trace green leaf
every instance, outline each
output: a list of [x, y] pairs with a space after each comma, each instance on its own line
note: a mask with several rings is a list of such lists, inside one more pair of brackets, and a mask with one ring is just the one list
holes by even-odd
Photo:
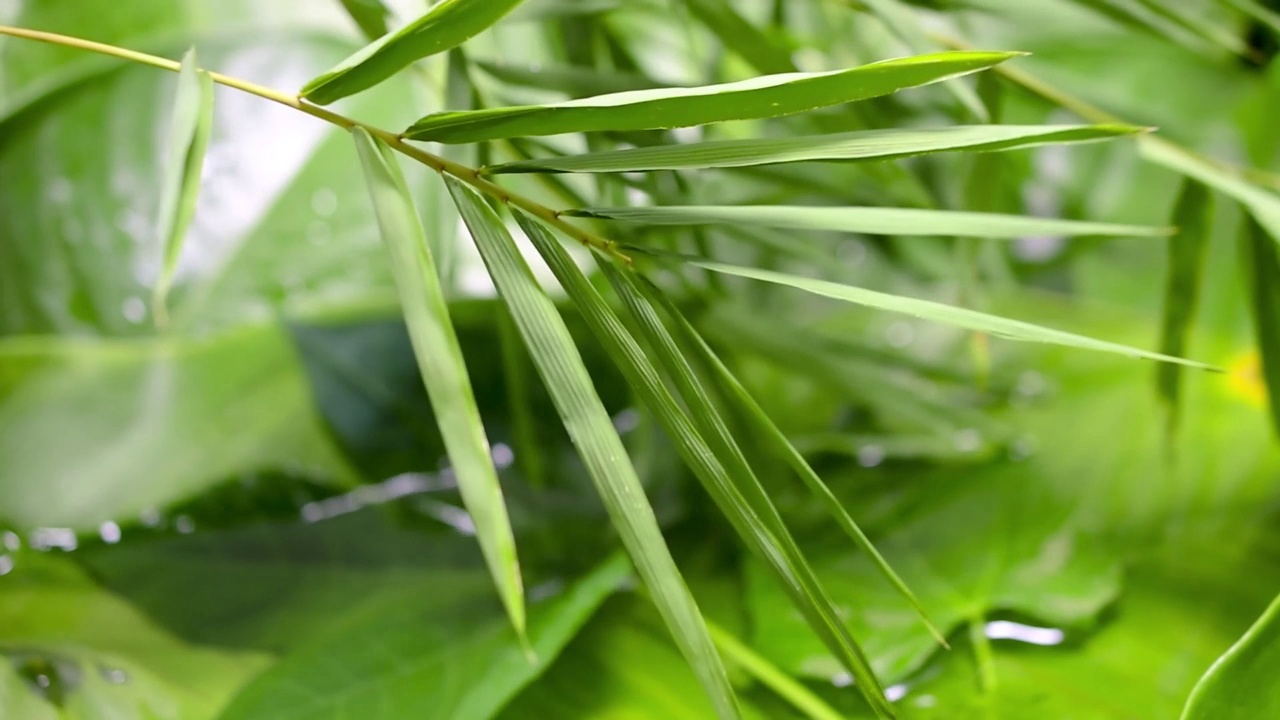
[[777, 117], [878, 96], [989, 68], [1018, 54], [996, 52], [953, 52], [884, 61], [833, 72], [768, 75], [737, 82], [690, 88], [670, 88], [611, 94], [554, 104], [497, 108], [464, 112], [443, 112], [425, 116], [403, 133], [409, 139], [457, 143], [511, 137], [595, 131], [617, 131], [681, 127], [735, 120]]
[[339, 0], [344, 8], [368, 40], [375, 40], [388, 32], [387, 19], [391, 13], [381, 0]]
[[882, 235], [924, 235], [999, 238], [1015, 238], [1033, 235], [1080, 235], [1163, 236], [1173, 232], [1168, 228], [1128, 225], [1002, 214], [905, 208], [855, 207], [740, 206], [668, 206], [650, 207], [585, 208], [568, 211], [567, 215], [618, 220], [657, 225], [686, 225], [725, 224]]
[[571, 97], [580, 97], [611, 93], [650, 89], [659, 87], [661, 83], [639, 74], [612, 72], [570, 65], [542, 65], [530, 67], [481, 61], [476, 61], [475, 65], [491, 76], [509, 85], [561, 92]]
[[1154, 136], [1147, 136], [1140, 139], [1139, 150], [1144, 159], [1196, 180], [1243, 203], [1252, 213], [1257, 221], [1276, 243], [1280, 243], [1280, 195], [1249, 182], [1233, 171], [1205, 157]]
[[230, 476], [261, 470], [290, 468], [323, 482], [355, 483], [356, 475], [334, 445], [320, 419], [287, 332], [269, 324], [203, 338], [160, 337], [146, 340], [95, 341], [71, 338], [11, 338], [0, 341], [0, 491], [0, 518], [22, 528], [63, 527], [92, 532], [104, 521], [124, 521], [197, 494]]
[[1267, 389], [1267, 398], [1274, 429], [1280, 434], [1280, 287], [1276, 286], [1280, 274], [1280, 255], [1275, 244], [1254, 216], [1246, 214], [1243, 231], [1243, 255], [1247, 260], [1245, 266], [1250, 292], [1251, 308], [1257, 345], [1261, 358], [1262, 375]]
[[730, 50], [741, 57], [757, 72], [762, 74], [796, 72], [789, 49], [742, 17], [727, 0], [684, 0], [692, 14]]
[[[925, 53], [934, 49], [933, 43], [929, 41], [913, 9], [906, 7], [897, 0], [860, 0], [878, 19], [914, 53]], [[966, 108], [980, 121], [989, 122], [990, 118], [985, 106], [973, 88], [958, 80], [945, 82], [944, 87]]]
[[[652, 363], [623, 324], [556, 240], [536, 222], [518, 213], [521, 226], [595, 334], [644, 403], [652, 411], [677, 446], [678, 451], [749, 548], [770, 563], [792, 598], [851, 668], [857, 665], [857, 645], [833, 621], [830, 607], [772, 505], [750, 470], [733, 478], [665, 386]], [[873, 690], [863, 689], [878, 706], [878, 712], [885, 712], [883, 697]], [[873, 675], [863, 687], [878, 687]], [[754, 493], [749, 502], [742, 490]], [[664, 365], [670, 359], [664, 354]]]
[[[1080, 531], [1068, 505], [1051, 496], [1049, 489], [1025, 484], [1026, 468], [1008, 463], [986, 467], [979, 473], [964, 476], [938, 471], [913, 474], [910, 507], [919, 508], [907, 517], [897, 517], [876, 545], [918, 595], [922, 606], [945, 634], [974, 623], [981, 626], [992, 611], [1013, 612], [1054, 628], [1086, 628], [1120, 593], [1120, 564], [1098, 542]], [[825, 545], [810, 552], [814, 565], [852, 630], [866, 638], [865, 647], [876, 670], [890, 682], [901, 682], [938, 651], [937, 643], [919, 623], [916, 612], [902, 603], [897, 591], [880, 581], [881, 572], [870, 556]], [[799, 619], [782, 611], [786, 602], [756, 562], [748, 566], [748, 591], [755, 623], [754, 647], [788, 671], [815, 678], [832, 679], [843, 669]]]
[[1011, 340], [1049, 343], [1180, 364], [1200, 369], [1217, 370], [1212, 366], [1195, 361], [1165, 355], [1032, 324], [931, 301], [894, 295], [833, 282], [772, 271], [741, 267], [701, 259], [662, 253], [660, 257], [678, 259], [692, 265], [714, 271], [786, 286], [827, 297], [879, 309], [906, 314], [932, 321], [984, 332]]
[[[1159, 348], [1161, 353], [1173, 356], [1184, 356], [1187, 336], [1193, 323], [1200, 292], [1201, 280], [1212, 224], [1212, 196], [1204, 185], [1192, 179], [1185, 179], [1173, 213], [1172, 224], [1178, 228], [1178, 234], [1170, 241], [1168, 253], [1168, 267], [1165, 287], [1163, 320]], [[1175, 428], [1179, 402], [1181, 374], [1179, 366], [1165, 363], [1157, 367], [1157, 386], [1161, 397], [1169, 408], [1169, 429]]]
[[[696, 350], [680, 347], [665, 326], [656, 309], [661, 291], [641, 278], [634, 279], [607, 263], [601, 268], [634, 317], [666, 374], [674, 380], [701, 442], [697, 453], [713, 452], [715, 463], [690, 463], [712, 486], [727, 488], [726, 495], [735, 501], [721, 506], [747, 545], [760, 557], [767, 560], [806, 621], [851, 672], [863, 696], [880, 717], [892, 717], [881, 686], [856, 639], [841, 625], [838, 614], [731, 432], [718, 408], [688, 360]], [[688, 453], [686, 462], [698, 454]]]
[[421, 374], [436, 413], [436, 419], [465, 504], [475, 525], [476, 535], [517, 635], [525, 635], [524, 594], [512, 530], [497, 475], [489, 451], [489, 445], [471, 388], [471, 384], [426, 239], [398, 164], [388, 148], [359, 127], [352, 132], [391, 263]]
[[189, 226], [194, 215], [200, 187], [205, 154], [208, 147], [213, 121], [213, 81], [207, 73], [199, 69], [195, 49], [191, 48], [183, 57], [170, 127], [168, 163], [161, 186], [162, 194], [157, 227], [162, 235], [160, 245], [163, 249], [161, 269], [154, 286], [152, 298], [153, 316], [158, 326], [168, 325], [167, 296]]
[[123, 600], [100, 589], [68, 559], [23, 552], [4, 581], [6, 589], [0, 598], [0, 673], [0, 713], [15, 720], [40, 717], [19, 712], [20, 707], [40, 707], [36, 684], [4, 677], [4, 665], [27, 666], [44, 674], [59, 712], [52, 716], [69, 720], [91, 720], [104, 717], [139, 718], [166, 717], [184, 720], [213, 720], [242, 685], [272, 662], [262, 653], [224, 651], [190, 645], [168, 634]]
[[[538, 285], [503, 223], [474, 190], [451, 178], [445, 178], [455, 202], [555, 404], [563, 422], [590, 473], [618, 532], [678, 645], [699, 678], [721, 718], [736, 718], [739, 714], [734, 694], [701, 616], [662, 537], [661, 530], [611, 418], [602, 405], [574, 343], [553, 304]], [[516, 217], [527, 230], [532, 221], [520, 214]]]
[[[555, 597], [531, 605], [528, 635], [539, 661], [531, 664], [499, 611], [465, 596], [429, 609], [421, 608], [406, 595], [395, 605], [373, 606], [356, 616], [345, 618], [340, 629], [298, 649], [244, 689], [222, 716], [220, 720], [252, 720], [287, 717], [309, 720], [335, 718], [357, 707], [362, 717], [389, 720], [413, 717], [439, 717], [460, 720], [486, 720], [548, 667], [568, 642], [630, 572], [623, 556], [615, 555]], [[436, 583], [436, 593], [449, 587]]]
[[924, 624], [942, 645], [946, 645], [946, 640], [930, 621], [919, 601], [889, 564], [806, 460], [711, 348], [673, 304], [666, 304], [666, 310], [678, 323], [686, 340], [685, 347], [700, 353], [705, 363], [710, 367], [724, 396], [732, 399], [737, 414], [749, 423], [756, 439], [762, 442], [772, 456], [783, 458], [823, 507], [862, 552], [866, 553], [886, 580], [915, 608]]
[[677, 145], [639, 148], [510, 162], [486, 168], [485, 173], [550, 172], [614, 172], [745, 167], [785, 163], [892, 159], [942, 152], [988, 152], [1054, 144], [1097, 141], [1144, 131], [1138, 127], [1121, 125], [1058, 126], [975, 125], [936, 128], [868, 130], [813, 136], [776, 137], [764, 139], [724, 140]]
[[1259, 720], [1280, 715], [1280, 688], [1274, 680], [1280, 673], [1280, 595], [1255, 623], [1228, 651], [1218, 658], [1196, 685], [1181, 716], [1182, 720]]
[[494, 24], [519, 4], [522, 0], [445, 0], [434, 6], [424, 15], [393, 33], [386, 35], [352, 55], [332, 69], [307, 83], [299, 93], [304, 99], [323, 105], [367, 89], [385, 80], [415, 61], [456, 47]]
[[[662, 632], [659, 619], [639, 599], [622, 596], [610, 601], [590, 622], [543, 677], [520, 695], [498, 716], [500, 720], [651, 720], [707, 720], [714, 712], [695, 676]], [[778, 720], [762, 713], [747, 702], [743, 702], [743, 716], [748, 720]]]

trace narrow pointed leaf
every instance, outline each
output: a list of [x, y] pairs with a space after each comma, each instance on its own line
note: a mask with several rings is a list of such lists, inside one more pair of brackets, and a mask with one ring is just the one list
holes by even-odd
[[742, 17], [727, 0], [685, 0], [686, 5], [697, 20], [718, 38], [725, 47], [739, 56], [757, 72], [764, 74], [793, 72], [797, 69], [792, 61], [790, 50]]
[[[1179, 232], [1169, 243], [1163, 319], [1159, 348], [1161, 353], [1180, 357], [1185, 353], [1186, 339], [1192, 323], [1198, 300], [1209, 235], [1212, 229], [1212, 196], [1202, 184], [1192, 179], [1185, 179], [1182, 191], [1174, 208], [1173, 222]], [[1180, 366], [1165, 363], [1157, 367], [1157, 387], [1161, 398], [1168, 406], [1168, 427], [1172, 430], [1176, 425], [1181, 375]]]
[[1280, 285], [1275, 281], [1280, 275], [1280, 252], [1256, 219], [1246, 214], [1243, 233], [1244, 254], [1252, 304], [1252, 313], [1259, 352], [1261, 359], [1262, 375], [1266, 385], [1271, 416], [1276, 432], [1280, 435]]
[[1193, 688], [1180, 720], [1258, 720], [1280, 716], [1280, 683], [1275, 682], [1280, 673], [1280, 597], [1277, 597], [1249, 630], [1209, 668]]
[[763, 685], [767, 686], [810, 720], [845, 720], [843, 716], [803, 683], [778, 667], [727, 631], [714, 625], [709, 625], [712, 636], [723, 653]]
[[1247, 206], [1258, 223], [1275, 242], [1280, 243], [1280, 195], [1244, 180], [1235, 172], [1203, 156], [1184, 149], [1155, 136], [1144, 136], [1139, 144], [1140, 153], [1144, 159], [1163, 166], [1178, 173], [1195, 179], [1214, 189], [1239, 201]]
[[187, 231], [194, 216], [199, 192], [203, 163], [211, 133], [213, 117], [213, 82], [209, 75], [198, 68], [194, 47], [183, 56], [170, 126], [169, 155], [161, 189], [162, 194], [157, 225], [163, 248], [161, 268], [153, 289], [152, 310], [157, 326], [167, 325], [167, 299]]
[[926, 300], [895, 295], [823, 280], [760, 269], [743, 267], [667, 253], [652, 253], [661, 257], [676, 259], [710, 270], [785, 286], [830, 298], [874, 308], [911, 315], [923, 319], [987, 333], [1012, 340], [1047, 343], [1174, 363], [1207, 370], [1218, 370], [1207, 364], [1079, 335], [1020, 321]]
[[457, 143], [512, 137], [595, 131], [619, 131], [683, 127], [735, 120], [777, 117], [819, 108], [871, 98], [989, 68], [1018, 54], [1001, 52], [949, 52], [879, 62], [832, 72], [767, 75], [737, 82], [689, 88], [668, 88], [618, 93], [552, 104], [496, 108], [466, 112], [443, 112], [425, 116], [403, 133], [410, 139]]
[[565, 65], [552, 66], [542, 65], [535, 68], [516, 65], [476, 61], [474, 65], [489, 75], [509, 85], [561, 92], [571, 97], [578, 97], [650, 89], [661, 86], [660, 82], [638, 74], [607, 71], [593, 68]]
[[729, 514], [741, 536], [768, 560], [799, 610], [852, 675], [858, 688], [877, 714], [883, 717], [892, 715], [877, 677], [860, 646], [848, 631], [786, 526], [717, 407], [688, 360], [691, 350], [681, 348], [660, 317], [656, 306], [660, 290], [607, 263], [600, 266], [641, 329], [660, 364], [673, 380], [687, 408], [695, 430], [716, 461], [710, 470], [746, 502], [746, 507], [738, 511], [742, 521]]
[[375, 40], [388, 32], [387, 18], [391, 14], [381, 0], [340, 0], [344, 8], [366, 37], [370, 40]]
[[699, 354], [712, 371], [716, 382], [735, 405], [739, 414], [747, 420], [757, 437], [771, 454], [784, 459], [860, 550], [866, 553], [886, 579], [908, 602], [916, 611], [925, 625], [941, 645], [946, 646], [946, 640], [929, 619], [917, 598], [893, 569], [801, 454], [682, 314], [668, 301], [665, 305], [667, 313], [675, 318], [686, 341], [684, 346]]
[[699, 611], [670, 554], [644, 491], [609, 415], [598, 396], [572, 337], [551, 300], [538, 284], [503, 223], [475, 191], [452, 178], [446, 178], [449, 189], [496, 286], [530, 352], [573, 443], [578, 450], [619, 533], [674, 638], [710, 696], [721, 718], [738, 718], [737, 701]]
[[[538, 221], [522, 213], [516, 213], [517, 220], [596, 336], [642, 401], [654, 414], [676, 446], [680, 454], [748, 547], [773, 568], [776, 576], [818, 634], [836, 656], [844, 659], [852, 673], [857, 663], [848, 661], [847, 656], [860, 654], [840, 623], [831, 624], [834, 612], [805, 564], [798, 566], [793, 562], [799, 551], [792, 554], [779, 543], [791, 539], [784, 531], [782, 537], [775, 536], [775, 529], [782, 524], [774, 509], [772, 518], [763, 517], [756, 509], [761, 505], [759, 495], [752, 504], [741, 492], [752, 488], [748, 482], [739, 487], [664, 384], [653, 364], [620, 320], [568, 254]], [[882, 717], [892, 717], [873, 677], [861, 687]], [[773, 508], [765, 494], [762, 505]]]
[[434, 6], [424, 15], [393, 33], [384, 36], [350, 56], [332, 69], [307, 83], [300, 93], [304, 99], [323, 105], [367, 89], [390, 77], [415, 61], [456, 47], [494, 24], [519, 4], [522, 0], [444, 0]]
[[1267, 26], [1275, 33], [1280, 34], [1280, 13], [1265, 6], [1257, 0], [1221, 0], [1224, 4], [1229, 5], [1250, 17], [1259, 23]]
[[415, 354], [464, 503], [472, 518], [477, 538], [511, 622], [522, 639], [525, 632], [524, 594], [513, 534], [482, 421], [471, 388], [471, 384], [431, 254], [399, 166], [385, 145], [357, 126], [353, 134], [376, 215], [389, 257]]
[[746, 206], [669, 206], [649, 207], [588, 208], [570, 211], [565, 214], [657, 225], [689, 225], [722, 224], [882, 235], [924, 235], [1013, 239], [1032, 235], [1064, 235], [1161, 236], [1171, 234], [1172, 228], [1129, 225], [1003, 214], [904, 208], [853, 207]]
[[[912, 9], [904, 6], [897, 0], [860, 0], [868, 9], [875, 16], [914, 53], [924, 53], [935, 49], [927, 37]], [[945, 88], [980, 121], [985, 122], [990, 120], [986, 107], [973, 89], [958, 79], [944, 83]]]
[[1141, 127], [1121, 125], [1057, 126], [976, 125], [921, 129], [866, 130], [827, 135], [715, 141], [677, 145], [639, 148], [505, 163], [486, 169], [487, 173], [546, 172], [632, 172], [658, 170], [729, 168], [801, 162], [881, 160], [944, 152], [964, 151], [977, 152], [998, 151], [1052, 144], [1098, 141], [1144, 131]]

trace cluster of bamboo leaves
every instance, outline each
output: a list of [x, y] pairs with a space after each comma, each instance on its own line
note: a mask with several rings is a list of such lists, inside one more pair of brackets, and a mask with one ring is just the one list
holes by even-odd
[[[760, 453], [780, 461], [820, 499], [835, 521], [917, 610], [918, 603], [787, 437], [778, 429], [661, 284], [664, 268], [694, 267], [1014, 340], [1046, 342], [1161, 361], [1160, 390], [1176, 407], [1179, 365], [1205, 366], [1180, 358], [1191, 321], [1214, 189], [1248, 209], [1255, 307], [1267, 378], [1280, 374], [1280, 304], [1268, 279], [1277, 276], [1276, 239], [1280, 239], [1280, 199], [1229, 170], [1079, 103], [1074, 108], [1094, 125], [1021, 126], [993, 123], [989, 106], [960, 76], [997, 71], [1017, 82], [1016, 52], [934, 51], [908, 7], [894, 0], [867, 0], [864, 4], [922, 55], [829, 71], [801, 73], [724, 0], [696, 0], [689, 7], [761, 74], [748, 80], [707, 86], [624, 89], [560, 103], [451, 110], [428, 115], [395, 134], [316, 108], [373, 87], [430, 55], [453, 51], [518, 8], [520, 0], [445, 0], [402, 28], [389, 33], [386, 12], [376, 0], [342, 0], [372, 43], [301, 89], [299, 108], [349, 127], [393, 272], [421, 374], [484, 557], [516, 633], [526, 633], [525, 598], [515, 540], [428, 236], [400, 168], [397, 151], [429, 165], [447, 190], [651, 598], [722, 719], [740, 714], [715, 642], [669, 551], [627, 452], [556, 306], [536, 279], [512, 232], [523, 233], [595, 336], [747, 547], [765, 563], [880, 717], [894, 713], [856, 638], [847, 630], [761, 481]], [[737, 226], [882, 234], [1014, 239], [1026, 235], [1169, 236], [1174, 230], [1162, 346], [1158, 353], [937, 302], [647, 246], [618, 244], [566, 218], [584, 218], [642, 226]], [[893, 159], [933, 153], [979, 152], [1124, 138], [1140, 143], [1143, 156], [1188, 178], [1169, 229], [990, 213], [887, 207], [709, 206], [635, 206], [548, 208], [504, 189], [501, 176], [516, 173], [647, 173]], [[565, 155], [545, 153], [480, 169], [460, 164], [409, 143], [469, 144], [575, 133], [625, 133], [778, 117], [860, 101], [939, 82], [983, 123], [927, 129], [884, 128], [796, 137], [672, 143]], [[158, 319], [195, 204], [212, 115], [212, 75], [198, 67], [193, 51], [182, 62], [171, 130], [171, 158], [159, 222], [168, 242], [154, 300]], [[1107, 15], [1195, 44], [1231, 43], [1221, 35], [1197, 28], [1165, 3], [1085, 2]], [[606, 298], [563, 243], [584, 243], [614, 296]], [[1230, 0], [1244, 10], [1262, 12], [1243, 0]]]

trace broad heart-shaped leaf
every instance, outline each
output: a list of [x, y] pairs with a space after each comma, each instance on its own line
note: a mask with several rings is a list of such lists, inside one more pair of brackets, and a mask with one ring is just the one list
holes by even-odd
[[510, 162], [486, 168], [485, 173], [548, 172], [630, 172], [660, 170], [725, 168], [800, 162], [888, 159], [943, 152], [987, 152], [1065, 143], [1090, 142], [1141, 132], [1143, 128], [1121, 125], [1061, 126], [975, 125], [935, 128], [866, 130], [824, 135], [740, 140], [728, 140], [639, 148]]
[[354, 483], [355, 475], [333, 446], [318, 419], [306, 381], [287, 333], [277, 325], [263, 325], [198, 339], [93, 340], [21, 338], [0, 340], [0, 485], [0, 518], [22, 527], [66, 527], [86, 531], [107, 520], [124, 521], [199, 492], [208, 485], [248, 470], [295, 470], [321, 480]]
[[499, 609], [469, 597], [436, 608], [423, 607], [408, 595], [395, 605], [376, 607], [344, 620], [342, 627], [299, 649], [253, 681], [230, 705], [221, 720], [264, 720], [284, 717], [305, 720], [334, 718], [357, 708], [361, 717], [389, 720], [412, 717], [437, 717], [461, 720], [489, 719], [517, 692], [544, 671], [605, 599], [630, 575], [626, 559], [617, 554], [555, 596], [530, 606], [528, 637], [537, 660], [529, 660]]
[[994, 238], [1014, 238], [1037, 235], [1081, 235], [1160, 236], [1171, 234], [1171, 229], [1163, 228], [989, 213], [905, 208], [855, 207], [739, 206], [667, 206], [656, 207], [585, 208], [571, 211], [565, 214], [657, 225], [735, 224], [739, 225], [881, 235], [923, 235]]
[[1259, 720], [1280, 715], [1280, 685], [1274, 681], [1280, 676], [1280, 595], [1275, 600], [1249, 630], [1223, 655], [1215, 662], [1197, 684], [1192, 692], [1182, 716], [1183, 720]]
[[924, 319], [988, 333], [1006, 339], [1057, 344], [1072, 347], [1119, 354], [1132, 357], [1176, 363], [1200, 369], [1213, 370], [1213, 366], [1190, 360], [1172, 357], [1132, 347], [1095, 339], [1029, 323], [926, 300], [894, 295], [828, 281], [765, 270], [735, 266], [706, 260], [662, 253], [661, 257], [676, 258], [693, 265], [714, 271], [786, 286], [827, 297], [879, 309], [911, 315]]
[[385, 80], [415, 61], [456, 47], [492, 25], [517, 6], [523, 0], [444, 0], [429, 9], [427, 13], [391, 34], [386, 35], [352, 55], [332, 69], [307, 83], [300, 93], [304, 99], [323, 105], [367, 89]]
[[152, 311], [158, 326], [167, 325], [167, 296], [188, 229], [195, 212], [204, 162], [213, 122], [213, 82], [210, 76], [199, 68], [196, 53], [193, 47], [183, 56], [169, 131], [169, 155], [161, 189], [162, 193], [157, 227], [162, 234], [163, 261], [152, 292]]
[[[176, 720], [213, 720], [240, 686], [270, 663], [270, 657], [260, 653], [218, 651], [186, 644], [160, 629], [130, 605], [98, 587], [68, 559], [27, 553], [19, 554], [15, 566], [4, 579], [0, 599], [0, 703], [0, 717], [37, 720], [41, 714], [26, 714], [31, 708], [55, 709], [39, 699], [33, 674], [43, 674], [60, 707], [46, 717], [67, 720], [93, 720], [109, 710], [115, 718], [172, 718]], [[13, 677], [18, 669], [27, 679]]]
[[[713, 716], [714, 711], [695, 676], [662, 631], [660, 619], [635, 599], [620, 597], [607, 604], [569, 645], [545, 675], [515, 698], [497, 718], [501, 720], [583, 720], [644, 720], [659, 717], [663, 720], [703, 720]], [[742, 701], [743, 717], [748, 720], [763, 720], [768, 717], [748, 701]]]
[[984, 52], [952, 52], [883, 61], [843, 70], [821, 73], [792, 73], [768, 75], [737, 82], [690, 88], [670, 88], [619, 93], [552, 104], [498, 108], [463, 112], [442, 112], [424, 117], [403, 133], [409, 139], [457, 143], [499, 138], [595, 131], [619, 131], [692, 126], [726, 121], [777, 117], [878, 96], [985, 69], [1014, 57], [1016, 53]]
[[512, 529], [485, 430], [472, 390], [470, 379], [427, 240], [399, 165], [388, 147], [357, 126], [353, 135], [367, 186], [389, 256], [418, 365], [436, 415], [437, 422], [464, 501], [474, 523], [476, 535], [517, 634], [524, 635], [524, 593]]
[[[968, 623], [983, 623], [992, 610], [1015, 611], [1056, 627], [1087, 625], [1119, 592], [1120, 571], [1118, 562], [1076, 531], [1068, 510], [1046, 492], [1023, 484], [1020, 465], [991, 466], [959, 488], [934, 479], [927, 487], [933, 494], [920, 513], [896, 524], [876, 545], [914, 591], [931, 619], [946, 633]], [[915, 613], [883, 579], [877, 566], [865, 554], [830, 549], [810, 551], [817, 570], [854, 631], [858, 632], [877, 671], [892, 681], [901, 680], [938, 649], [935, 642], [919, 622]], [[748, 576], [756, 648], [785, 669], [815, 677], [834, 678], [842, 671], [799, 618], [781, 611], [784, 598], [766, 579], [760, 565], [752, 563]]]
[[537, 283], [501, 220], [475, 191], [452, 178], [445, 179], [462, 216], [569, 433], [592, 478], [616, 528], [679, 647], [713, 701], [718, 716], [725, 719], [737, 718], [739, 713], [733, 691], [697, 607], [676, 566], [629, 457], [610, 418], [600, 400], [571, 336], [549, 298]]

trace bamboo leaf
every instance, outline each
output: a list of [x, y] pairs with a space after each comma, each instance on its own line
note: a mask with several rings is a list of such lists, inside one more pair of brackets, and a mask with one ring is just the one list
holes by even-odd
[[639, 74], [607, 71], [570, 65], [559, 65], [530, 67], [481, 61], [477, 61], [473, 64], [489, 75], [509, 85], [535, 88], [560, 92], [572, 97], [579, 97], [620, 92], [650, 89], [661, 86], [659, 82]]
[[886, 95], [903, 89], [983, 70], [1019, 54], [1004, 52], [949, 52], [884, 61], [832, 72], [765, 75], [743, 81], [689, 88], [667, 88], [610, 94], [552, 104], [496, 108], [465, 112], [432, 113], [413, 124], [404, 134], [409, 139], [457, 143], [511, 137], [595, 131], [621, 131], [692, 126], [734, 120], [769, 118]]
[[302, 98], [321, 105], [325, 105], [374, 86], [415, 61], [456, 47], [494, 24], [519, 4], [522, 0], [445, 0], [434, 6], [424, 15], [395, 32], [384, 36], [349, 57], [330, 70], [307, 83], [300, 92]]
[[1280, 670], [1280, 596], [1278, 596], [1243, 636], [1214, 663], [1194, 686], [1180, 720], [1257, 720], [1280, 716], [1280, 684], [1274, 682]]
[[768, 687], [811, 720], [845, 720], [843, 716], [803, 683], [779, 668], [729, 632], [714, 625], [709, 625], [712, 635], [720, 650], [762, 684]]
[[199, 69], [195, 49], [191, 48], [183, 57], [170, 125], [169, 155], [161, 188], [162, 194], [157, 224], [161, 237], [163, 252], [161, 268], [153, 289], [152, 311], [157, 327], [168, 325], [167, 298], [187, 232], [196, 210], [203, 164], [211, 133], [213, 117], [213, 83], [209, 75]]
[[737, 701], [703, 620], [667, 548], [652, 509], [610, 417], [599, 398], [573, 340], [551, 300], [539, 286], [501, 220], [475, 191], [452, 178], [446, 178], [448, 187], [499, 292], [529, 350], [575, 447], [579, 452], [620, 535], [678, 644], [711, 698], [721, 718], [738, 718]]
[[926, 235], [1012, 239], [1032, 235], [1071, 235], [1158, 236], [1171, 234], [1172, 228], [1127, 225], [1003, 214], [905, 208], [851, 207], [749, 206], [668, 206], [651, 207], [585, 208], [566, 212], [567, 215], [618, 220], [655, 225], [690, 225], [723, 224], [883, 235]]
[[637, 322], [662, 367], [674, 381], [687, 408], [696, 433], [702, 440], [700, 451], [710, 451], [717, 462], [703, 471], [719, 478], [713, 484], [723, 484], [744, 501], [745, 506], [724, 510], [743, 538], [760, 556], [768, 561], [800, 612], [853, 676], [860, 691], [880, 717], [892, 716], [881, 686], [861, 647], [848, 631], [745, 456], [716, 405], [688, 360], [689, 350], [681, 348], [666, 327], [656, 308], [661, 293], [655, 286], [605, 263], [600, 267]]
[[685, 341], [683, 348], [699, 355], [712, 371], [714, 379], [725, 396], [735, 402], [737, 413], [748, 421], [756, 437], [774, 456], [783, 458], [861, 551], [867, 554], [884, 577], [914, 608], [925, 625], [941, 645], [948, 646], [945, 638], [929, 619], [918, 599], [889, 564], [805, 459], [684, 316], [671, 302], [665, 301], [664, 307], [669, 316], [674, 317]]
[[[934, 49], [924, 32], [913, 10], [904, 6], [897, 0], [860, 0], [870, 12], [875, 16], [914, 53], [925, 53]], [[944, 87], [981, 122], [991, 121], [986, 107], [973, 88], [958, 80], [944, 82]]]
[[1214, 367], [1206, 364], [1078, 335], [1029, 323], [926, 300], [894, 295], [833, 282], [772, 271], [737, 266], [685, 256], [637, 249], [665, 258], [678, 260], [710, 270], [785, 286], [823, 296], [874, 308], [906, 314], [932, 321], [987, 333], [1012, 340], [1047, 343], [1124, 355], [1132, 357], [1176, 363], [1196, 368], [1217, 371]]
[[973, 125], [923, 129], [893, 129], [857, 131], [827, 135], [715, 141], [677, 145], [639, 148], [512, 162], [487, 168], [485, 172], [493, 174], [527, 172], [623, 172], [744, 167], [799, 162], [882, 160], [953, 151], [989, 152], [1056, 144], [1098, 141], [1145, 131], [1141, 127], [1120, 125], [1060, 126]]
[[1250, 215], [1245, 215], [1243, 232], [1244, 255], [1247, 259], [1245, 270], [1248, 278], [1251, 295], [1252, 312], [1257, 342], [1261, 359], [1262, 374], [1266, 385], [1270, 411], [1276, 431], [1280, 435], [1280, 288], [1275, 280], [1280, 277], [1280, 257], [1273, 239], [1269, 238], [1257, 219]]
[[380, 0], [340, 0], [344, 8], [366, 37], [370, 40], [375, 40], [388, 32], [387, 18], [391, 13]]
[[1142, 137], [1139, 144], [1140, 154], [1149, 161], [1196, 180], [1243, 203], [1251, 212], [1257, 222], [1275, 242], [1280, 243], [1280, 195], [1246, 181], [1230, 170], [1202, 156], [1186, 150], [1155, 136]]
[[[1186, 179], [1174, 209], [1173, 224], [1180, 229], [1169, 245], [1163, 320], [1159, 349], [1166, 355], [1181, 356], [1185, 353], [1186, 338], [1192, 324], [1201, 286], [1201, 279], [1212, 221], [1212, 196], [1204, 185], [1192, 179]], [[1165, 363], [1157, 367], [1157, 388], [1161, 397], [1168, 407], [1168, 426], [1171, 431], [1176, 425], [1181, 375], [1180, 366]]]
[[792, 61], [790, 50], [741, 16], [727, 0], [684, 0], [694, 16], [721, 41], [724, 46], [742, 58], [757, 72], [764, 74], [793, 72], [797, 69]]
[[[749, 548], [772, 567], [780, 581], [807, 619], [835, 654], [850, 666], [851, 673], [858, 663], [849, 661], [848, 655], [858, 655], [859, 651], [837, 620], [833, 620], [834, 611], [802, 559], [800, 566], [793, 563], [799, 551], [790, 552], [780, 543], [791, 540], [784, 527], [782, 536], [775, 535], [775, 528], [782, 524], [774, 509], [773, 526], [741, 492], [752, 487], [747, 481], [739, 487], [664, 384], [653, 364], [603, 298], [555, 239], [535, 219], [517, 212], [517, 220], [597, 337], [642, 401], [653, 413], [676, 445], [678, 451]], [[893, 717], [872, 674], [868, 679], [864, 673], [862, 689], [881, 717]], [[772, 509], [772, 504], [765, 495], [763, 505]]]
[[523, 641], [525, 630], [524, 595], [512, 529], [469, 378], [432, 257], [399, 166], [385, 145], [358, 126], [352, 131], [377, 219], [389, 256], [415, 354], [464, 503], [473, 520], [477, 539], [512, 624]]

